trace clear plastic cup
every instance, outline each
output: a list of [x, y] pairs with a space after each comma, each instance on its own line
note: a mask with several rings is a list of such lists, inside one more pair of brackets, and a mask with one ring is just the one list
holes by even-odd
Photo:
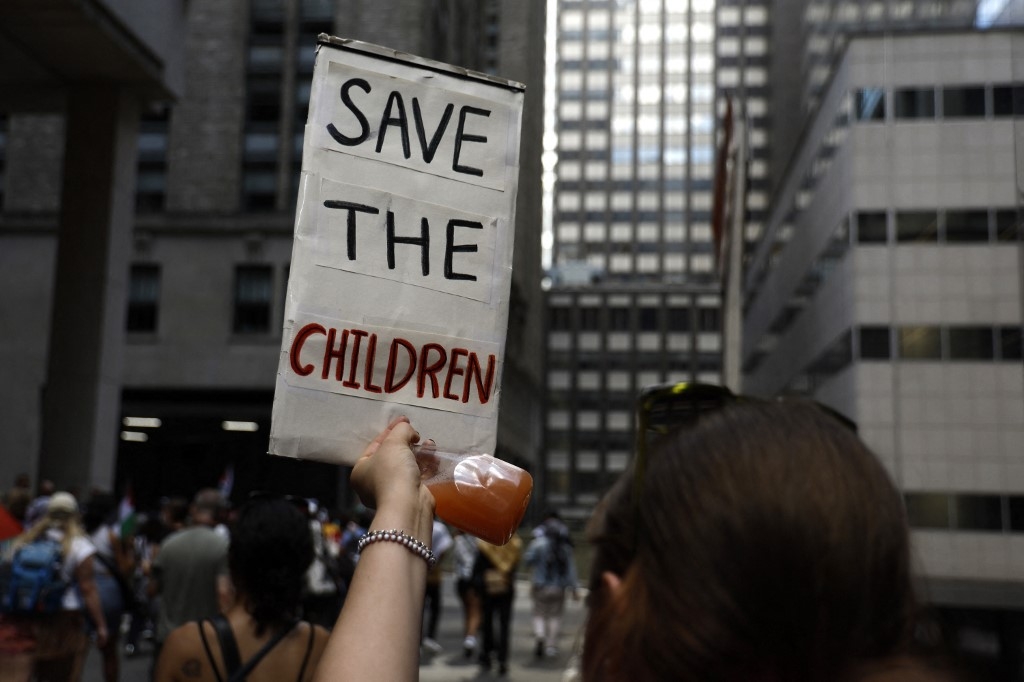
[[439, 450], [430, 444], [414, 446], [415, 453], [423, 481], [433, 495], [436, 503], [435, 511], [442, 520], [459, 529], [495, 545], [502, 545], [508, 542], [520, 524], [532, 494], [533, 482], [532, 476], [524, 470], [488, 454], [459, 454]]

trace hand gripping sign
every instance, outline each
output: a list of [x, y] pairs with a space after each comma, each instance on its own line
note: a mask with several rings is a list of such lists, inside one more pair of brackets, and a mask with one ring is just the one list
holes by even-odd
[[271, 454], [352, 464], [365, 446], [393, 417], [406, 414], [421, 433], [454, 452], [494, 452], [509, 299], [523, 85], [363, 43], [320, 35], [303, 146], [302, 168], [270, 440]]

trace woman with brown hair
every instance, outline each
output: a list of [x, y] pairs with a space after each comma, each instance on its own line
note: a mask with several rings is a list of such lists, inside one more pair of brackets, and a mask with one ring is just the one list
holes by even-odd
[[[700, 396], [700, 407], [681, 417], [674, 406], [660, 406], [662, 425], [675, 426], [649, 450], [640, 438], [636, 458], [596, 511], [589, 532], [594, 548], [588, 620], [582, 654], [582, 679], [588, 682], [632, 680], [671, 680], [687, 682], [851, 682], [941, 679], [910, 656], [917, 611], [911, 581], [908, 529], [900, 495], [880, 463], [849, 426], [813, 402], [740, 399], [721, 389]], [[359, 562], [349, 599], [318, 672], [319, 679], [411, 680], [416, 678], [415, 636], [426, 568], [415, 552], [383, 542]], [[352, 482], [360, 496], [389, 520], [404, 522], [404, 533], [425, 538], [434, 503], [419, 477], [411, 446], [419, 437], [408, 424], [397, 423], [377, 437], [354, 468]], [[372, 653], [382, 637], [392, 642], [385, 667], [374, 668]], [[672, 388], [679, 396], [688, 385]]]
[[613, 487], [591, 520], [590, 539], [595, 549], [582, 666], [584, 680], [642, 679], [798, 681], [858, 679], [905, 665], [912, 640], [916, 609], [911, 580], [908, 534], [901, 497], [878, 460], [847, 426], [811, 402], [740, 400], [707, 412], [666, 436]]

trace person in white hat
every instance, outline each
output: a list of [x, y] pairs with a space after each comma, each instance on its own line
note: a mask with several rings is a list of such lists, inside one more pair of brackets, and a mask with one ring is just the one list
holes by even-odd
[[19, 640], [34, 644], [15, 659], [5, 659], [5, 664], [32, 673], [34, 680], [80, 680], [88, 643], [85, 624], [85, 609], [96, 625], [96, 645], [102, 647], [109, 636], [104, 618], [94, 577], [93, 558], [95, 547], [90, 543], [81, 526], [77, 501], [69, 492], [56, 492], [51, 496], [43, 518], [13, 542], [13, 552], [44, 537], [60, 544], [62, 549], [61, 576], [68, 586], [63, 593], [59, 611], [42, 614], [5, 614], [5, 624], [16, 630]]

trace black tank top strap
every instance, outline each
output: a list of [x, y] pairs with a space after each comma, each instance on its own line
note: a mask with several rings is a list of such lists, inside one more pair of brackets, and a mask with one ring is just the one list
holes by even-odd
[[223, 679], [217, 666], [206, 636], [204, 625], [207, 619], [202, 619], [204, 620], [195, 621], [199, 631], [200, 638], [211, 667], [218, 682], [223, 682]]
[[297, 682], [302, 682], [307, 665], [310, 657], [314, 642], [315, 636], [315, 628], [314, 624], [307, 622], [307, 625], [309, 629], [309, 635], [305, 655], [302, 662], [297, 679]]

